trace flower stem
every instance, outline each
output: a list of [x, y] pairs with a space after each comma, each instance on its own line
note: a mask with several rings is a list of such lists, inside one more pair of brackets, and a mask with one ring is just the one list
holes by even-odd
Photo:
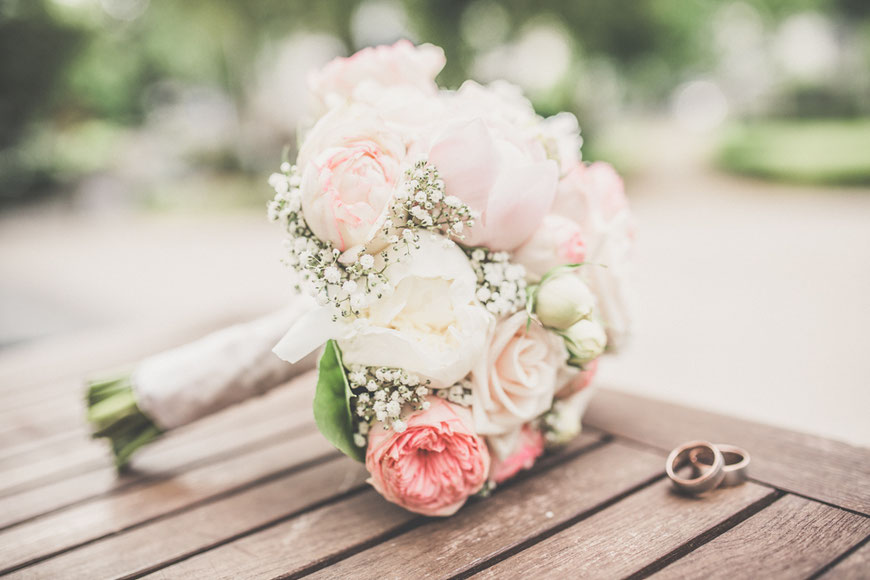
[[121, 471], [126, 467], [133, 453], [143, 446], [157, 439], [164, 432], [156, 424], [141, 411], [137, 405], [130, 372], [105, 380], [89, 381], [86, 399], [88, 408], [87, 417], [93, 428], [92, 438], [108, 438], [112, 449], [117, 469]]

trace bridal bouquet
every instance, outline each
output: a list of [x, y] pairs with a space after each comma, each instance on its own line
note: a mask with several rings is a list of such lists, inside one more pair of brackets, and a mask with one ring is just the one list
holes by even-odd
[[[440, 48], [401, 41], [333, 61], [309, 78], [317, 114], [303, 136], [295, 165], [285, 161], [269, 181], [275, 192], [268, 216], [286, 232], [286, 263], [297, 272], [301, 306], [260, 334], [260, 345], [289, 319], [273, 352], [290, 364], [246, 390], [252, 394], [276, 384], [320, 352], [313, 414], [320, 431], [343, 453], [366, 464], [371, 483], [386, 499], [414, 512], [435, 516], [452, 515], [474, 494], [483, 494], [528, 467], [550, 446], [562, 445], [577, 435], [600, 354], [622, 341], [628, 329], [623, 282], [634, 231], [620, 178], [608, 164], [581, 162], [579, 126], [573, 114], [539, 117], [517, 88], [500, 82], [485, 87], [469, 80], [456, 91], [440, 90], [434, 80], [446, 61]], [[120, 391], [128, 397], [127, 417], [149, 421], [154, 434], [179, 425], [236, 400], [239, 378], [228, 368], [218, 376], [190, 370], [198, 379], [176, 380], [217, 350], [199, 343], [169, 366], [166, 355], [151, 363], [152, 372], [92, 387], [92, 416], [106, 436], [118, 431], [118, 416], [98, 411]], [[222, 342], [224, 352], [242, 349], [249, 331], [243, 328]], [[221, 396], [184, 397], [192, 382]], [[184, 416], [166, 422], [164, 407]], [[142, 428], [124, 433], [128, 444]]]

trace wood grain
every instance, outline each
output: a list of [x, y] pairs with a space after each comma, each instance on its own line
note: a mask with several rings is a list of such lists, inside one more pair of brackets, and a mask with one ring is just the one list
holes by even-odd
[[439, 578], [458, 574], [521, 543], [525, 540], [578, 516], [602, 503], [658, 476], [663, 472], [663, 462], [657, 456], [615, 443], [610, 443], [583, 454], [575, 459], [505, 488], [488, 499], [470, 504], [449, 519], [433, 520], [400, 536], [373, 547], [314, 574], [313, 578]]
[[362, 487], [367, 474], [361, 464], [342, 456], [334, 459], [193, 508], [111, 536], [13, 573], [10, 578], [97, 578], [124, 577], [149, 572], [167, 563], [177, 561], [263, 527], [277, 523], [298, 511], [316, 506], [318, 502], [340, 497], [343, 493]]
[[149, 484], [179, 476], [187, 471], [216, 463], [221, 465], [234, 456], [246, 453], [258, 447], [267, 447], [283, 440], [293, 440], [295, 435], [315, 432], [314, 426], [310, 411], [305, 407], [286, 412], [285, 416], [255, 423], [248, 428], [215, 435], [208, 441], [192, 441], [189, 446], [151, 450], [142, 458], [136, 471], [119, 476], [114, 467], [107, 466], [100, 469], [61, 479], [53, 483], [0, 498], [0, 530], [24, 521], [65, 507], [95, 499], [110, 492], [124, 492], [131, 488], [141, 490], [144, 482]]
[[184, 472], [171, 479], [143, 483], [113, 494], [82, 503], [21, 525], [0, 533], [0, 561], [7, 567], [13, 567], [131, 527], [183, 509], [191, 505], [232, 492], [256, 481], [287, 470], [297, 465], [322, 457], [335, 455], [333, 447], [318, 433], [310, 432], [302, 436], [279, 441], [255, 451]]
[[[292, 575], [364, 544], [375, 542], [384, 534], [398, 530], [410, 522], [426, 521], [424, 517], [396, 508], [372, 490], [344, 501], [330, 505], [277, 526], [251, 535], [199, 555], [166, 569], [164, 577], [200, 577], [209, 570], [243, 570], [243, 577], [272, 577], [279, 574]], [[559, 453], [547, 455], [538, 462], [536, 469], [551, 467], [563, 461], [567, 461], [601, 443], [601, 434], [586, 431]], [[296, 549], [289, 552], [281, 546], [290, 541]]]
[[752, 456], [751, 477], [775, 487], [870, 515], [870, 450], [813, 436], [780, 429], [747, 421], [634, 396], [601, 388], [592, 401], [584, 419], [585, 423], [607, 432], [653, 446], [665, 453], [686, 440], [704, 439], [716, 442], [726, 442], [746, 448]]
[[809, 576], [870, 534], [870, 519], [793, 495], [787, 495], [769, 507], [716, 538], [654, 575], [658, 579], [695, 577], [702, 578], [796, 578]]
[[866, 580], [870, 575], [870, 542], [870, 538], [865, 538], [864, 543], [861, 547], [854, 552], [850, 554], [843, 560], [835, 565], [828, 571], [821, 576], [824, 580]]
[[540, 575], [551, 577], [614, 578], [628, 576], [662, 557], [716, 525], [775, 492], [768, 488], [752, 484], [717, 491], [703, 498], [690, 498], [673, 493], [670, 481], [663, 480], [630, 496], [600, 512], [546, 539], [478, 574], [475, 578], [523, 578]]
[[41, 452], [39, 460], [17, 462], [11, 457], [5, 470], [0, 468], [0, 529], [16, 521], [116, 489], [122, 488], [145, 477], [152, 478], [193, 465], [201, 464], [298, 426], [312, 426], [311, 409], [314, 374], [309, 373], [265, 395], [204, 419], [192, 425], [175, 431], [145, 448], [133, 460], [134, 471], [118, 479], [106, 442], [82, 437], [69, 441], [63, 440]]
[[248, 579], [269, 578], [293, 574], [345, 551], [375, 539], [421, 517], [389, 503], [372, 489], [352, 497], [307, 513], [257, 533], [195, 556], [146, 577], [155, 579], [198, 578], [225, 579], [244, 578]]

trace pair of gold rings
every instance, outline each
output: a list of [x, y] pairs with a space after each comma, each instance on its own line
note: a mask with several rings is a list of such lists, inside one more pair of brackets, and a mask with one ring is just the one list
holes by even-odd
[[[666, 463], [666, 472], [679, 492], [691, 495], [699, 495], [720, 487], [739, 485], [747, 481], [750, 456], [744, 449], [728, 444], [714, 444], [704, 441], [692, 441], [683, 444], [671, 451]], [[685, 467], [692, 467], [691, 477], [685, 477], [679, 474]]]

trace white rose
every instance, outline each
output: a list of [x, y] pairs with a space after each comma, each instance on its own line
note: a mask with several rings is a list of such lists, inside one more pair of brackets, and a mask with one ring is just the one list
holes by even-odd
[[591, 315], [595, 306], [595, 297], [575, 272], [567, 272], [550, 277], [542, 282], [535, 298], [535, 313], [544, 326], [561, 330], [566, 329], [582, 319]]
[[514, 252], [513, 261], [524, 266], [528, 277], [532, 281], [537, 281], [548, 271], [558, 266], [571, 263], [582, 263], [586, 257], [586, 245], [581, 227], [574, 221], [560, 215], [552, 214], [545, 216], [541, 224], [532, 236]]
[[498, 435], [510, 432], [548, 410], [552, 403], [556, 386], [558, 369], [565, 364], [567, 356], [563, 340], [556, 335], [537, 325], [527, 326], [527, 316], [525, 312], [519, 312], [499, 322], [484, 356], [475, 365], [472, 375], [472, 411], [477, 432], [482, 435]]
[[321, 119], [308, 134], [301, 148], [297, 163], [302, 175], [302, 210], [306, 223], [318, 238], [331, 242], [341, 251], [366, 244], [376, 235], [388, 213], [389, 205], [403, 173], [406, 148], [401, 136], [386, 129], [374, 110], [360, 105], [335, 109]]
[[604, 350], [607, 343], [607, 336], [602, 326], [597, 322], [587, 319], [583, 319], [573, 325], [563, 332], [566, 346], [571, 357], [571, 361], [583, 365], [598, 357]]
[[388, 267], [385, 273], [392, 291], [370, 305], [361, 318], [352, 322], [333, 320], [330, 310], [321, 309], [306, 317], [293, 327], [275, 348], [276, 354], [292, 363], [331, 338], [337, 340], [345, 363], [372, 366], [399, 367], [430, 381], [435, 388], [449, 386], [464, 378], [482, 354], [495, 319], [475, 300], [476, 277], [465, 254], [454, 244], [438, 236], [422, 235], [419, 249]]

